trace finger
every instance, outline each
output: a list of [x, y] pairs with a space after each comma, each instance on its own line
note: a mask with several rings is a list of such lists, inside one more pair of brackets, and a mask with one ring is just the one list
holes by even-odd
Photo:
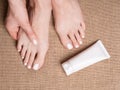
[[8, 21], [5, 25], [6, 28], [11, 37], [15, 40], [19, 39], [17, 38], [17, 34], [19, 29], [17, 25], [10, 25]]
[[22, 26], [21, 26], [26, 34], [27, 34], [28, 38], [32, 41], [34, 45], [37, 45], [37, 38], [34, 32], [33, 31], [31, 26], [30, 25], [30, 24]]
[[[28, 36], [29, 38], [33, 43], [33, 44], [37, 45], [37, 38], [30, 25], [29, 21], [28, 14], [25, 2], [23, 0], [19, 0], [17, 3], [16, 2], [13, 2], [11, 6], [10, 4], [10, 6], [12, 13], [17, 21], [18, 23]], [[19, 1], [19, 5], [18, 3]], [[14, 3], [15, 3], [16, 3], [15, 5]]]

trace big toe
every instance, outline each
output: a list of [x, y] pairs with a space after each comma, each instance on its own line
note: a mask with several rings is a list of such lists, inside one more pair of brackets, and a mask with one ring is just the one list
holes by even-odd
[[[40, 50], [37, 54], [36, 58], [34, 62], [33, 67], [34, 70], [38, 70], [43, 66], [46, 53], [45, 50]], [[43, 51], [43, 52], [42, 53], [42, 51]]]
[[63, 35], [60, 34], [59, 36], [64, 47], [70, 50], [73, 49], [73, 46], [71, 41], [67, 34], [61, 34]]

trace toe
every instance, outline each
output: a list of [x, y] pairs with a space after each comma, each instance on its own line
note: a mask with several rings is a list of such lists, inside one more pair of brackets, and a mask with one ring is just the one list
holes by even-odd
[[38, 52], [35, 62], [34, 61], [33, 69], [36, 70], [40, 69], [43, 65], [44, 61], [45, 54], [42, 53], [42, 54], [39, 52]]
[[82, 44], [83, 43], [81, 38], [79, 32], [77, 32], [76, 31], [75, 36], [79, 44]]
[[[24, 65], [27, 66], [30, 56], [31, 52], [30, 50], [27, 50], [26, 55], [24, 61]], [[30, 67], [29, 67], [27, 68], [32, 68]]]
[[21, 56], [23, 60], [24, 59], [27, 49], [26, 45], [25, 47], [24, 45], [21, 52]]
[[6, 20], [5, 25], [6, 28], [10, 35], [13, 39], [17, 40], [17, 36], [18, 30], [19, 30], [18, 25], [14, 19], [13, 18], [9, 20]]
[[85, 33], [82, 27], [80, 25], [79, 29], [79, 33], [83, 39], [85, 37]]
[[27, 66], [32, 67], [33, 63], [35, 59], [36, 53], [34, 52], [32, 52], [29, 59]]
[[85, 31], [86, 27], [85, 28], [85, 23], [83, 21], [80, 25], [83, 30]]
[[60, 35], [60, 38], [62, 43], [64, 47], [70, 50], [73, 48], [72, 42], [71, 41], [69, 37], [67, 36], [69, 35]]
[[69, 33], [69, 36], [75, 48], [78, 48], [79, 46], [78, 42], [77, 41], [74, 33]]
[[18, 52], [20, 52], [22, 50], [23, 42], [20, 40], [18, 40], [17, 47]]

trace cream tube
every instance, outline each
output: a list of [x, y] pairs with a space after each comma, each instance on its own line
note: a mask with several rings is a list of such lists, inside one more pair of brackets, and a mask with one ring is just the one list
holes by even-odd
[[90, 47], [79, 54], [70, 59], [62, 64], [62, 66], [66, 74], [69, 75], [82, 69], [98, 62], [102, 61], [102, 60], [110, 58], [110, 55], [109, 54], [102, 43], [101, 40], [98, 40], [94, 45], [90, 46]]

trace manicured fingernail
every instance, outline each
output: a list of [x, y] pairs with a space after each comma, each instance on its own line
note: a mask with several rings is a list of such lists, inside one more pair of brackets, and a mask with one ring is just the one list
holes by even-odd
[[33, 42], [36, 46], [37, 44], [37, 40], [33, 39]]
[[76, 45], [75, 48], [79, 48], [79, 45]]
[[31, 66], [26, 67], [29, 69], [31, 69]]
[[39, 64], [35, 64], [33, 67], [34, 70], [38, 70], [39, 68]]
[[83, 44], [82, 40], [81, 42], [80, 40], [80, 44]]
[[71, 44], [67, 44], [67, 47], [69, 50], [73, 48], [73, 47]]
[[28, 63], [24, 63], [25, 67], [27, 64]]

